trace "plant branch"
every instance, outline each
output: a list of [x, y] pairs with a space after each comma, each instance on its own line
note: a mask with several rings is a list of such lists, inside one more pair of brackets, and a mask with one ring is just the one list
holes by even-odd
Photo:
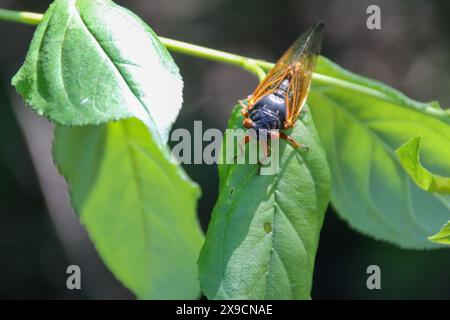
[[190, 55], [200, 58], [239, 66], [248, 71], [254, 73], [258, 77], [260, 81], [264, 79], [265, 73], [262, 66], [260, 65], [261, 61], [221, 51], [200, 46], [183, 42], [162, 37], [159, 37], [162, 43], [170, 50], [174, 52], [178, 52], [183, 54]]
[[[260, 81], [265, 77], [265, 72], [269, 71], [275, 64], [268, 62], [221, 51], [200, 46], [163, 37], [159, 37], [162, 43], [171, 51], [193, 56], [200, 58], [238, 66], [256, 75]], [[357, 92], [387, 101], [392, 101], [388, 96], [379, 91], [369, 88], [347, 81], [339, 79], [318, 73], [313, 73], [313, 82], [332, 85]], [[38, 25], [44, 16], [38, 13], [14, 11], [10, 10], [0, 9], [0, 20], [4, 20], [33, 25]]]
[[42, 14], [29, 12], [24, 12], [2, 9], [0, 9], [0, 20], [4, 20], [9, 21], [21, 23], [32, 25], [37, 25], [42, 20], [43, 16]]

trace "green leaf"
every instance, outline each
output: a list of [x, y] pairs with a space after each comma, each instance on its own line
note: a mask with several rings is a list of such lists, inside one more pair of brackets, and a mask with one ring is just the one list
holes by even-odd
[[[321, 146], [310, 115], [306, 113], [293, 131], [292, 136], [311, 149], [294, 150], [284, 142], [280, 142], [280, 171], [275, 175], [257, 175], [258, 165], [219, 165], [220, 183], [219, 198], [215, 206], [208, 229], [207, 237], [199, 258], [199, 274], [201, 286], [206, 296], [211, 299], [306, 299], [310, 297], [315, 257], [322, 225], [329, 198], [330, 178], [325, 154]], [[229, 123], [229, 128], [242, 128], [242, 117], [237, 106], [234, 111]]]
[[333, 77], [340, 85], [332, 86], [316, 81], [313, 85], [308, 101], [322, 142], [326, 151], [332, 174], [331, 202], [341, 216], [354, 228], [377, 239], [385, 240], [405, 248], [428, 248], [436, 246], [425, 239], [442, 225], [450, 218], [450, 198], [443, 195], [423, 191], [414, 184], [403, 169], [395, 153], [396, 149], [406, 141], [418, 135], [423, 137], [423, 154], [422, 161], [426, 167], [438, 174], [448, 176], [450, 172], [450, 114], [438, 108], [436, 104], [419, 103], [382, 84], [353, 74], [325, 59], [321, 58], [316, 69], [318, 73]]
[[[195, 213], [199, 190], [186, 176], [182, 170], [170, 161], [170, 157], [164, 145], [170, 129], [180, 110], [182, 101], [182, 80], [178, 69], [168, 52], [150, 28], [134, 14], [108, 0], [56, 0], [45, 14], [35, 33], [25, 63], [13, 79], [13, 85], [37, 113], [61, 125], [84, 126], [75, 128], [59, 127], [55, 131], [54, 154], [55, 161], [69, 184], [73, 204], [102, 258], [116, 276], [140, 298], [182, 299], [197, 298], [199, 294], [195, 263], [203, 238]], [[114, 120], [123, 120], [119, 122], [107, 123]]]
[[166, 49], [148, 26], [131, 12], [107, 0], [56, 0], [49, 8], [36, 31], [24, 65], [13, 79], [13, 85], [38, 114], [42, 115], [59, 124], [66, 125], [81, 125], [105, 123], [109, 121], [134, 117], [143, 121], [151, 130], [157, 142], [165, 142], [170, 128], [176, 118], [182, 103], [182, 81], [177, 67]]
[[450, 221], [448, 221], [436, 235], [428, 237], [428, 241], [429, 240], [436, 243], [450, 245]]
[[416, 184], [422, 189], [431, 192], [450, 193], [450, 178], [448, 178], [432, 174], [421, 165], [419, 153], [420, 136], [412, 139], [408, 142], [396, 150], [396, 153], [403, 167]]
[[196, 203], [199, 196], [199, 188], [189, 180], [180, 167], [167, 161], [167, 157], [155, 143], [144, 124], [135, 118], [97, 126], [69, 127], [59, 127], [55, 130], [54, 151], [54, 158], [61, 172], [69, 183], [72, 202], [74, 207], [103, 260], [116, 276], [141, 299], [188, 299], [199, 298], [199, 291], [196, 262], [203, 238], [196, 216]]

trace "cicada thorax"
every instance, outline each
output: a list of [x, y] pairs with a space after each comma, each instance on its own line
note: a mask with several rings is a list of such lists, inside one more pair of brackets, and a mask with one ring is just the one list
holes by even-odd
[[257, 131], [258, 137], [260, 130], [279, 130], [284, 129], [284, 125], [286, 118], [286, 104], [287, 92], [289, 85], [289, 79], [286, 78], [270, 93], [260, 98], [252, 107], [248, 112], [248, 119], [252, 122], [251, 128]]

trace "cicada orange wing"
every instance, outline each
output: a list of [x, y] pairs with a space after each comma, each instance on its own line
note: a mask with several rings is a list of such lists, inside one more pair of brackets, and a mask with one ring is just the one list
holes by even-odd
[[281, 83], [285, 79], [289, 73], [289, 69], [287, 64], [284, 62], [282, 57], [276, 64], [269, 72], [262, 82], [258, 86], [250, 97], [248, 103], [248, 108], [250, 109], [257, 103], [259, 99], [273, 92]]
[[289, 68], [290, 72], [288, 76], [290, 80], [288, 91], [286, 95], [286, 117], [285, 128], [293, 127], [300, 114], [309, 92], [313, 73], [320, 50], [323, 38], [323, 34], [324, 24], [321, 22], [316, 22], [291, 46], [292, 54], [289, 61]]
[[323, 37], [324, 24], [321, 22], [316, 22], [299, 38], [293, 44], [282, 56], [270, 71], [265, 78], [258, 86], [250, 97], [248, 103], [248, 108], [251, 109], [259, 99], [273, 92], [281, 83], [284, 79], [288, 78], [290, 82], [286, 98], [286, 110], [287, 108], [285, 128], [291, 127], [297, 119], [300, 113], [307, 96], [311, 82], [312, 74], [321, 45]]

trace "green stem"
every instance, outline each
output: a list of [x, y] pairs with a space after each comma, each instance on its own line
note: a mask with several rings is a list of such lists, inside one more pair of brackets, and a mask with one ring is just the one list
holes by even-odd
[[[269, 71], [275, 64], [266, 61], [253, 59], [234, 54], [208, 48], [171, 39], [160, 37], [161, 42], [171, 51], [193, 56], [205, 59], [238, 66], [256, 75], [260, 81], [265, 77], [265, 72]], [[391, 100], [386, 95], [376, 90], [343, 80], [335, 78], [322, 74], [314, 73], [313, 78], [314, 82], [319, 83], [336, 86], [385, 100]], [[37, 25], [42, 19], [43, 15], [38, 13], [13, 11], [11, 10], [0, 9], [0, 20], [5, 20], [33, 25]]]
[[225, 52], [200, 46], [183, 42], [162, 37], [158, 37], [161, 41], [168, 49], [172, 51], [205, 59], [239, 66], [248, 71], [252, 72], [258, 77], [260, 81], [264, 79], [265, 73], [263, 69], [260, 65], [261, 61]]
[[32, 25], [37, 25], [42, 19], [43, 15], [38, 13], [27, 12], [23, 12], [10, 10], [0, 9], [0, 20], [4, 20], [9, 21], [21, 23]]

